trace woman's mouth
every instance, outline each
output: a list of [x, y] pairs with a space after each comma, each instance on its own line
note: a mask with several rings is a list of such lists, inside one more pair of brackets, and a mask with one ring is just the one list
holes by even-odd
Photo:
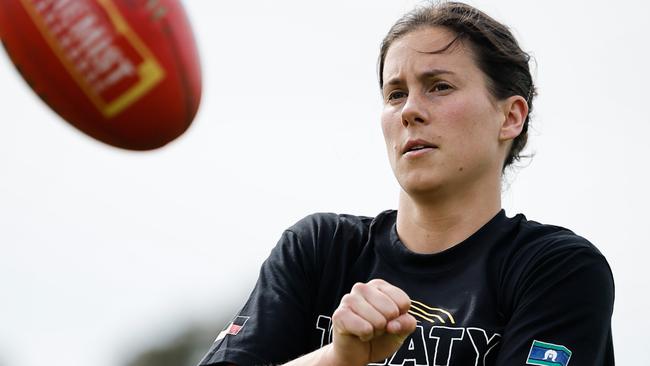
[[435, 149], [437, 149], [436, 145], [420, 139], [415, 140], [410, 140], [405, 144], [403, 150], [402, 148], [402, 153], [405, 158], [415, 158], [426, 154], [431, 152]]

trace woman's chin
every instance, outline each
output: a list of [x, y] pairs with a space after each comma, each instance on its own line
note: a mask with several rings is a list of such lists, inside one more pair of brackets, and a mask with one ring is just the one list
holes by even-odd
[[413, 197], [420, 197], [433, 196], [444, 188], [444, 184], [438, 179], [434, 179], [433, 177], [429, 177], [425, 179], [425, 177], [412, 177], [414, 178], [400, 180], [400, 185], [405, 193]]

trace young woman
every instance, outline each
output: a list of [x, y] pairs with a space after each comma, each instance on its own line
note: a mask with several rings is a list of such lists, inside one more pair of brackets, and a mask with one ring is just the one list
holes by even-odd
[[391, 29], [382, 44], [379, 63], [379, 80], [384, 102], [382, 125], [390, 164], [401, 187], [398, 210], [384, 211], [374, 218], [331, 214], [313, 214], [286, 230], [262, 268], [257, 285], [241, 312], [220, 334], [200, 365], [232, 364], [241, 366], [286, 363], [290, 365], [559, 365], [614, 365], [610, 322], [614, 295], [612, 274], [605, 259], [591, 243], [568, 230], [527, 220], [522, 214], [509, 219], [501, 208], [501, 182], [504, 169], [516, 160], [526, 143], [529, 118], [535, 91], [526, 55], [506, 27], [478, 10], [462, 3], [444, 3], [416, 9], [399, 20]]

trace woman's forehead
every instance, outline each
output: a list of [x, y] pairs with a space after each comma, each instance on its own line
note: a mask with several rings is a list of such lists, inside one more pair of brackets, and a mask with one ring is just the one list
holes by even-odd
[[457, 34], [448, 28], [440, 26], [425, 26], [413, 30], [398, 38], [394, 41], [389, 50], [389, 51], [397, 46], [405, 47], [409, 47], [420, 52], [433, 52], [441, 50], [447, 47], [457, 36]]
[[468, 68], [476, 69], [471, 50], [461, 40], [457, 39], [457, 34], [443, 27], [426, 27], [408, 33], [393, 42], [386, 54], [383, 72], [383, 79], [385, 83], [390, 79], [396, 77], [405, 72], [411, 72], [424, 73], [431, 69], [447, 70], [461, 74], [469, 72]]

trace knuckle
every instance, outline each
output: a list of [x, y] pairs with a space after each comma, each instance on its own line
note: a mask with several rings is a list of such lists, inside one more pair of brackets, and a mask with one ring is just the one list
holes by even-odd
[[359, 282], [358, 282], [353, 285], [352, 290], [353, 294], [355, 292], [363, 292], [366, 290], [367, 284]]
[[404, 298], [400, 300], [398, 306], [403, 309], [409, 309], [411, 305], [411, 300], [408, 296], [404, 296]]
[[371, 324], [370, 324], [366, 322], [361, 327], [357, 335], [363, 338], [369, 338], [373, 336], [374, 334], [374, 329]]
[[338, 324], [342, 324], [343, 320], [348, 317], [351, 312], [348, 308], [342, 307], [338, 307], [334, 312], [332, 316], [332, 319], [333, 323]]
[[387, 324], [387, 320], [385, 318], [381, 317], [373, 321], [373, 325], [375, 330], [384, 330]]
[[345, 315], [345, 313], [349, 312], [349, 310], [348, 308], [343, 306], [339, 306], [334, 312], [332, 317], [335, 318]]
[[343, 296], [340, 303], [340, 306], [351, 306], [355, 301], [355, 297], [351, 294], [347, 294]]
[[351, 296], [350, 294], [345, 294], [341, 299], [340, 303], [345, 303], [343, 302], [349, 301], [349, 300]]
[[398, 303], [398, 315], [401, 314], [408, 312], [410, 308], [411, 303], [409, 302]]
[[387, 282], [381, 279], [377, 278], [375, 279], [373, 279], [367, 283], [370, 284], [377, 286], [382, 286], [387, 284]]
[[392, 304], [394, 305], [387, 311], [386, 317], [387, 316], [392, 319], [397, 318], [400, 314], [400, 308], [396, 304]]

